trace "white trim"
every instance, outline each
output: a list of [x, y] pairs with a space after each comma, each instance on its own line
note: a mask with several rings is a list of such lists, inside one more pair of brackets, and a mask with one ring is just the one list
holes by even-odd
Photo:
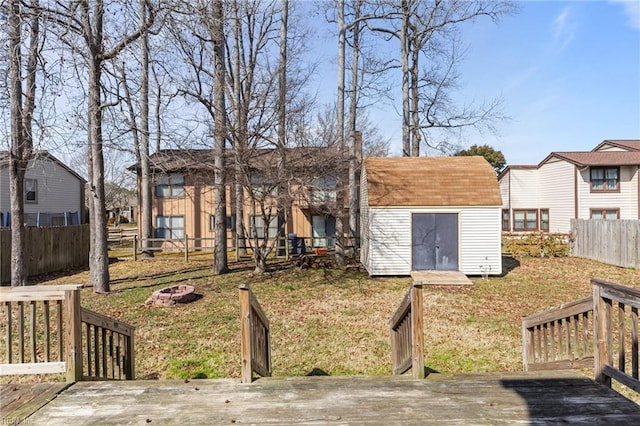
[[39, 363], [32, 363], [0, 364], [0, 376], [6, 375], [29, 374], [40, 374], [63, 373], [67, 372], [67, 367], [66, 362], [41, 362]]

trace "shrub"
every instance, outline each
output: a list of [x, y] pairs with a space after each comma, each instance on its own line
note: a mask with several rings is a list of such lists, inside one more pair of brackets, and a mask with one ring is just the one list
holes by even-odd
[[539, 257], [564, 257], [569, 255], [569, 236], [564, 234], [532, 233], [523, 235], [519, 234], [507, 234], [503, 235], [503, 251], [510, 253], [514, 256]]

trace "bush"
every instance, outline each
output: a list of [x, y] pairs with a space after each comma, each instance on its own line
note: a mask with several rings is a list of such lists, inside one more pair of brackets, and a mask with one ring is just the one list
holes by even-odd
[[569, 236], [565, 234], [531, 233], [533, 234], [505, 234], [502, 239], [503, 251], [510, 253], [516, 257], [520, 256], [531, 257], [564, 257], [569, 255]]

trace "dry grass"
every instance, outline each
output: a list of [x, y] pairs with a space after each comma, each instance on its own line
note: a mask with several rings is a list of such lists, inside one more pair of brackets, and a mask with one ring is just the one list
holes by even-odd
[[[354, 374], [378, 375], [391, 373], [388, 321], [410, 283], [409, 278], [370, 278], [363, 272], [328, 269], [300, 270], [287, 263], [272, 264], [272, 271], [263, 276], [253, 276], [250, 263], [233, 264], [231, 273], [217, 277], [210, 273], [210, 254], [192, 256], [188, 264], [179, 256], [161, 256], [145, 261], [119, 261], [111, 265], [112, 293], [108, 295], [95, 295], [90, 288], [83, 289], [82, 298], [84, 306], [136, 326], [136, 362], [137, 378], [144, 379], [240, 377], [240, 357], [238, 284], [248, 283], [271, 321], [273, 370], [275, 375], [284, 376], [325, 373], [333, 375]], [[462, 288], [425, 287], [425, 329], [426, 363], [429, 368], [443, 372], [515, 371], [521, 369], [521, 340], [520, 321], [525, 316], [591, 294], [590, 278], [596, 277], [640, 288], [640, 271], [614, 267], [591, 261], [573, 258], [534, 259], [524, 258], [509, 264], [511, 271], [503, 277], [474, 280], [474, 286]], [[177, 283], [193, 284], [203, 297], [196, 302], [170, 307], [148, 307], [143, 304], [153, 291]], [[61, 278], [45, 280], [42, 284], [87, 283], [87, 272]]]

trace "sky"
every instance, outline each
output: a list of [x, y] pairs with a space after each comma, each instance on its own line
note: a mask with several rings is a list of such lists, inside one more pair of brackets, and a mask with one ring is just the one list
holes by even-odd
[[[497, 123], [497, 134], [468, 132], [462, 141], [464, 145], [487, 144], [503, 152], [509, 165], [538, 164], [552, 151], [589, 151], [605, 139], [640, 139], [640, 1], [518, 1], [520, 10], [516, 15], [503, 17], [498, 24], [486, 19], [464, 26], [463, 38], [468, 50], [459, 69], [462, 81], [458, 98], [461, 102], [480, 102], [497, 98], [502, 98], [502, 110], [510, 119]], [[400, 119], [393, 104], [379, 104], [371, 114], [374, 121], [391, 141], [391, 155], [401, 155], [401, 132]], [[331, 77], [337, 72], [334, 59], [326, 61], [317, 72]], [[320, 78], [321, 86], [328, 87], [326, 81]], [[325, 39], [324, 45], [337, 46]], [[397, 93], [400, 98], [400, 84], [398, 80]]]

